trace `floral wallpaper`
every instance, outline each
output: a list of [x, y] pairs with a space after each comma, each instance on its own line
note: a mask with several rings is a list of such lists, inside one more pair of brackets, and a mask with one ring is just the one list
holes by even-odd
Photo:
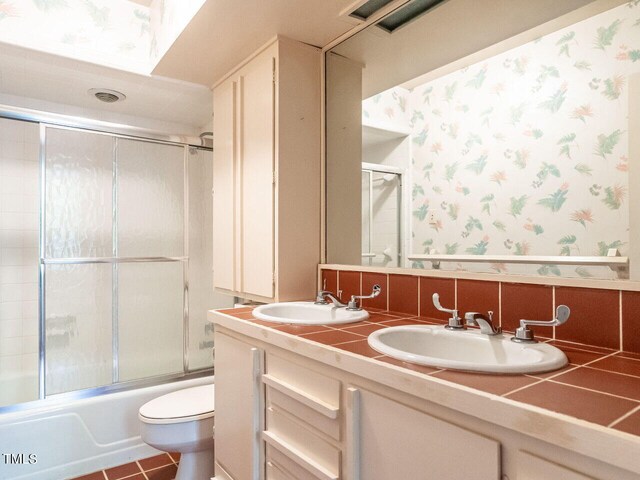
[[0, 41], [25, 47], [144, 74], [149, 74], [164, 54], [203, 4], [205, 0], [153, 0], [149, 8], [130, 0], [0, 0]]
[[[411, 179], [412, 183], [412, 253], [547, 255], [605, 255], [609, 248], [617, 248], [626, 256], [629, 244], [628, 175], [628, 76], [640, 72], [640, 0], [635, 0], [477, 64], [439, 78], [411, 90], [397, 87], [363, 101], [363, 122], [395, 123], [412, 131]], [[511, 264], [471, 265], [452, 265], [457, 268], [549, 275], [616, 277], [607, 267], [520, 266]], [[434, 212], [436, 221], [429, 224], [429, 213]], [[431, 267], [416, 261], [414, 267]]]
[[149, 54], [150, 42], [150, 18], [149, 9], [128, 0], [0, 0], [0, 41], [87, 61], [140, 72], [147, 73], [151, 70]]

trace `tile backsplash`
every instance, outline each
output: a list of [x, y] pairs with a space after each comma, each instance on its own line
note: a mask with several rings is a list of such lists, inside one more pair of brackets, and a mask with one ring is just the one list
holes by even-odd
[[336, 291], [344, 302], [353, 294], [369, 295], [373, 284], [378, 283], [382, 286], [382, 292], [376, 299], [363, 301], [364, 308], [378, 308], [404, 314], [447, 320], [448, 314], [435, 310], [432, 301], [433, 293], [439, 293], [441, 304], [446, 308], [458, 308], [462, 317], [466, 311], [494, 312], [494, 322], [500, 324], [505, 332], [513, 332], [521, 319], [542, 320], [552, 320], [557, 305], [566, 304], [571, 308], [571, 316], [565, 324], [552, 328], [539, 327], [534, 329], [537, 337], [561, 340], [631, 352], [640, 353], [640, 292], [609, 289], [583, 288], [519, 283], [500, 280], [475, 280], [451, 278], [438, 278], [407, 273], [388, 273], [365, 271], [344, 270], [321, 267], [321, 287], [331, 291]]

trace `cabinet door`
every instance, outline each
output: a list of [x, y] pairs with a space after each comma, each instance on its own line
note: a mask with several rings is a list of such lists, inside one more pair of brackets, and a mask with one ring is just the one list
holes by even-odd
[[236, 480], [258, 480], [261, 476], [261, 444], [258, 436], [263, 427], [263, 415], [264, 403], [259, 379], [262, 373], [263, 351], [217, 331], [215, 335], [216, 355], [216, 366], [215, 385], [216, 391], [215, 446], [216, 474], [224, 478], [225, 474]]
[[347, 456], [348, 479], [355, 480], [418, 479], [423, 480], [498, 480], [500, 476], [500, 443], [431, 416], [425, 413], [366, 390], [349, 388]]
[[240, 220], [242, 227], [241, 258], [242, 292], [270, 298], [274, 296], [274, 181], [275, 129], [274, 75], [275, 59], [271, 48], [248, 63], [240, 72], [240, 162], [242, 215]]
[[214, 140], [213, 161], [213, 263], [214, 287], [230, 290], [237, 290], [234, 260], [236, 256], [235, 243], [235, 202], [234, 195], [236, 152], [236, 110], [237, 82], [233, 78], [213, 89], [213, 106], [215, 113], [213, 123]]

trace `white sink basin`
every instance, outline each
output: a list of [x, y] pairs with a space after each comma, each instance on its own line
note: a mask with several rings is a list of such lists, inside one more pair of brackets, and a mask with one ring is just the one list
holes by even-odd
[[337, 309], [333, 304], [323, 305], [317, 305], [312, 302], [285, 302], [262, 305], [253, 310], [254, 317], [258, 319], [272, 322], [303, 325], [343, 324], [361, 321], [369, 318], [369, 314], [365, 310], [355, 311], [350, 311], [343, 307]]
[[550, 345], [542, 343], [526, 344], [512, 342], [509, 335], [501, 335], [491, 336], [483, 334], [476, 330], [452, 331], [440, 326], [422, 325], [385, 328], [374, 332], [368, 338], [369, 345], [379, 352], [403, 361], [442, 368], [492, 373], [515, 374], [551, 371], [565, 366], [568, 362], [566, 355], [560, 350]]

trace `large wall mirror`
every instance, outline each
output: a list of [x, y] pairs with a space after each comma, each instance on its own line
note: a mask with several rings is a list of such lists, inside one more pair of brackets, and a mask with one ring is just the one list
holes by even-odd
[[640, 233], [638, 156], [640, 137], [640, 0], [535, 0], [500, 0], [392, 1], [372, 0], [355, 3], [353, 15], [365, 19], [389, 13], [326, 52], [326, 263], [602, 279], [640, 279]]

